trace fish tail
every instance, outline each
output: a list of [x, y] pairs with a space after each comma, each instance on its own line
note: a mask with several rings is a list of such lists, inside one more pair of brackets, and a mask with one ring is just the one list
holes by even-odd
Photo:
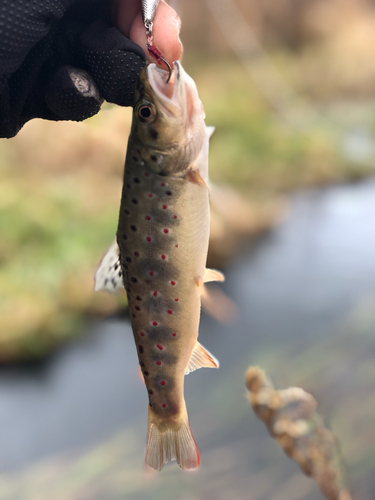
[[178, 422], [172, 421], [161, 421], [149, 407], [148, 416], [148, 432], [146, 454], [146, 464], [159, 471], [162, 469], [163, 465], [170, 461], [175, 460], [182, 469], [193, 469], [199, 467], [200, 461], [199, 452], [190, 428], [187, 413], [185, 409], [183, 418]]

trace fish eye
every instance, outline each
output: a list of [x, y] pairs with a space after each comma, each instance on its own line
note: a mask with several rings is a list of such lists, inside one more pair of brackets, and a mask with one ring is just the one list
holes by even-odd
[[146, 100], [146, 102], [142, 102], [138, 107], [137, 112], [139, 117], [142, 121], [146, 121], [148, 122], [152, 120], [155, 116], [155, 113], [154, 108], [150, 102], [149, 104]]
[[142, 106], [139, 110], [138, 112], [140, 117], [144, 118], [146, 119], [150, 117], [152, 113], [151, 108], [148, 106]]

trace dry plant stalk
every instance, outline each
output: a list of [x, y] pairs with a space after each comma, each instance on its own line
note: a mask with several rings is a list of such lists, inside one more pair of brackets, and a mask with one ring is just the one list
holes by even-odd
[[338, 441], [333, 432], [325, 427], [320, 416], [316, 412], [317, 402], [312, 395], [297, 387], [292, 387], [285, 390], [276, 390], [260, 368], [251, 366], [246, 373], [246, 384], [249, 400], [257, 417], [265, 424], [270, 434], [279, 444], [287, 455], [297, 462], [303, 472], [315, 480], [320, 490], [327, 500], [353, 500], [346, 484], [343, 465]]

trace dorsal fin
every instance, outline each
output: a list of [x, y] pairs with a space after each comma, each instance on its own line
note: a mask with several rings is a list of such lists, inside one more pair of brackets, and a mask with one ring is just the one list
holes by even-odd
[[211, 354], [197, 341], [191, 356], [187, 367], [185, 371], [185, 375], [186, 375], [195, 370], [204, 367], [215, 368], [219, 368], [219, 363], [217, 359]]
[[203, 283], [205, 283], [215, 281], [222, 281], [222, 283], [225, 279], [224, 275], [220, 272], [216, 270], [206, 268], [205, 271], [205, 273], [203, 279]]
[[111, 293], [115, 293], [123, 289], [122, 272], [119, 257], [119, 248], [116, 240], [109, 248], [103, 258], [95, 274], [94, 281], [95, 279], [95, 291], [106, 291]]

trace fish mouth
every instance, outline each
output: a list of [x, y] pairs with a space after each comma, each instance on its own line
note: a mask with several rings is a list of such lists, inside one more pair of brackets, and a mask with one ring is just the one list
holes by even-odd
[[167, 83], [169, 72], [157, 67], [154, 63], [147, 66], [147, 78], [157, 100], [157, 104], [161, 106], [164, 112], [173, 117], [181, 114], [181, 112], [186, 113], [187, 103], [186, 89], [185, 80], [186, 74], [177, 60], [173, 64], [173, 71], [170, 79]]

